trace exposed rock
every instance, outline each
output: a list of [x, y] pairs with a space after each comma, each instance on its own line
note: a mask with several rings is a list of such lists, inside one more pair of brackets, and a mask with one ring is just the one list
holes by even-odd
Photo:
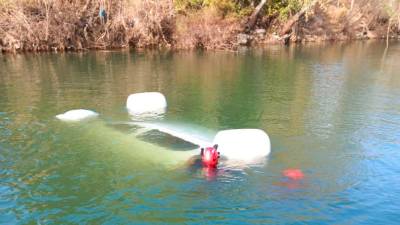
[[255, 34], [260, 35], [265, 35], [266, 34], [266, 30], [264, 29], [256, 29], [255, 32]]
[[374, 39], [378, 37], [378, 36], [375, 32], [371, 31], [367, 31], [367, 32], [366, 36], [370, 39]]
[[237, 35], [237, 41], [239, 45], [249, 45], [251, 41], [251, 36], [247, 34], [241, 33]]
[[254, 31], [254, 35], [257, 41], [261, 41], [265, 39], [266, 31], [265, 29], [257, 29]]

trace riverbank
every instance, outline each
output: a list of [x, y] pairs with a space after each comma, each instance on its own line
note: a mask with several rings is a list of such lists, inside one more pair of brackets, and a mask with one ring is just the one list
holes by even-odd
[[396, 1], [356, 0], [300, 0], [278, 1], [273, 0], [249, 1], [180, 0], [174, 1], [169, 0], [117, 1], [95, 0], [78, 1], [28, 0], [0, 0], [0, 52], [52, 51], [80, 51], [90, 49], [111, 49], [134, 48], [144, 49], [155, 48], [186, 49], [235, 49], [241, 46], [261, 45], [274, 43], [287, 44], [293, 43], [366, 39], [400, 39], [400, 9]]

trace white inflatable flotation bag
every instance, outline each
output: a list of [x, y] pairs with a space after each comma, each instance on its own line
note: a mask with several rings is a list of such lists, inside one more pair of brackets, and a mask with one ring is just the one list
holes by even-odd
[[63, 121], [79, 121], [96, 117], [100, 114], [90, 110], [80, 109], [73, 109], [75, 110], [70, 110], [62, 114], [57, 115], [56, 118]]
[[128, 111], [131, 115], [152, 114], [152, 113], [159, 114], [165, 113], [166, 107], [167, 107], [167, 103], [166, 99], [164, 95], [158, 92], [146, 92], [142, 93], [137, 93], [129, 95], [126, 104]]
[[226, 157], [230, 160], [247, 161], [251, 161], [269, 155], [271, 148], [270, 140], [267, 134], [263, 130], [257, 129], [235, 129], [231, 130], [227, 130], [219, 131], [214, 138], [213, 143], [218, 145], [218, 150], [222, 156]]

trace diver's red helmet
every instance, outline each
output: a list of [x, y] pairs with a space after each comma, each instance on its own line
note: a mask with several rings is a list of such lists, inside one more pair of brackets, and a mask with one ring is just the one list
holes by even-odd
[[201, 148], [201, 152], [202, 162], [205, 167], [207, 167], [216, 168], [218, 163], [219, 156], [219, 152], [217, 151], [218, 145], [215, 145], [212, 147]]

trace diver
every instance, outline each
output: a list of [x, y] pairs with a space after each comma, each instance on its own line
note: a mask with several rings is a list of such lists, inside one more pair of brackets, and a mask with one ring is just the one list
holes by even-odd
[[217, 168], [220, 156], [220, 152], [217, 151], [218, 147], [217, 143], [213, 147], [209, 147], [203, 148], [200, 149], [200, 154], [193, 157], [188, 161], [187, 166], [192, 173], [196, 173], [200, 171], [207, 179], [208, 180], [214, 180], [217, 176], [219, 170]]
[[216, 143], [213, 147], [209, 147], [203, 148], [200, 149], [200, 154], [195, 156], [190, 159], [189, 160], [187, 164], [188, 164], [189, 168], [196, 168], [194, 169], [203, 168], [209, 168], [216, 169], [219, 161], [220, 155], [220, 153], [216, 150], [218, 149], [218, 145]]
[[216, 144], [212, 147], [201, 148], [201, 152], [200, 153], [202, 164], [204, 167], [211, 168], [217, 168], [218, 163], [220, 156], [220, 152], [217, 151], [218, 147], [218, 145]]

